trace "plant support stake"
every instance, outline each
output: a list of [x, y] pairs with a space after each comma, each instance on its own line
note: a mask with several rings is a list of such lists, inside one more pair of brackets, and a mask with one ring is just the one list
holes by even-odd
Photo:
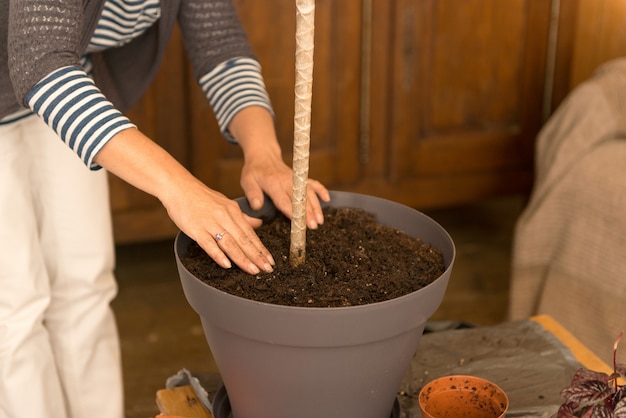
[[293, 180], [292, 213], [290, 248], [290, 263], [292, 267], [296, 267], [304, 263], [306, 254], [306, 224], [307, 184], [309, 165], [309, 157], [311, 118], [312, 83], [313, 69], [314, 31], [314, 20], [315, 4], [314, 0], [296, 0], [296, 44], [295, 67], [295, 103], [293, 157]]

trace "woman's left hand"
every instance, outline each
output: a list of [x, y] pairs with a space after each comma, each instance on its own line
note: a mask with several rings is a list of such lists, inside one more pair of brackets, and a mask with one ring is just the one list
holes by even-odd
[[[292, 215], [293, 171], [283, 160], [281, 150], [277, 140], [272, 118], [269, 112], [265, 108], [252, 106], [244, 109], [237, 114], [229, 126], [230, 131], [239, 143], [244, 153], [244, 165], [241, 175], [241, 185], [248, 201], [253, 209], [259, 209], [263, 206], [264, 192], [271, 199], [276, 208], [291, 219]], [[307, 200], [306, 223], [308, 228], [314, 229], [324, 222], [320, 200], [326, 202], [330, 201], [329, 192], [325, 186], [315, 179], [307, 179]]]
[[[241, 185], [251, 207], [257, 211], [263, 206], [265, 193], [269, 197], [278, 210], [291, 219], [292, 215], [293, 177], [293, 171], [280, 159], [258, 158], [244, 164], [241, 177]], [[329, 191], [319, 181], [312, 179], [307, 179], [307, 197], [306, 224], [309, 229], [315, 229], [324, 222], [324, 218], [320, 201], [328, 202], [330, 198]]]

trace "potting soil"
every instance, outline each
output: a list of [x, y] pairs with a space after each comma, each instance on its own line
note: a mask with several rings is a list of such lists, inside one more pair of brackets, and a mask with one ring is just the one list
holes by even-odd
[[188, 253], [180, 259], [190, 273], [214, 287], [234, 295], [262, 302], [291, 306], [314, 307], [336, 307], [361, 305], [384, 301], [411, 293], [431, 283], [445, 271], [442, 253], [430, 245], [397, 229], [379, 224], [373, 215], [361, 209], [349, 208], [325, 207], [324, 211], [325, 221], [317, 230], [307, 230], [305, 263], [297, 267], [291, 267], [289, 259], [291, 224], [289, 219], [281, 215], [266, 223], [257, 230], [258, 236], [274, 257], [276, 264], [272, 273], [261, 273], [253, 277], [236, 267], [224, 269], [218, 265], [194, 242], [188, 249]]

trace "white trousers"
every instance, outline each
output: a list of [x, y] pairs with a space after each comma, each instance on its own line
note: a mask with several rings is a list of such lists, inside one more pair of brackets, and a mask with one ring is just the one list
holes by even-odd
[[123, 418], [123, 396], [120, 349], [116, 325], [110, 304], [118, 289], [114, 276], [114, 252], [106, 170], [90, 171], [37, 116], [31, 116], [16, 122], [0, 126], [0, 417], [15, 418]]

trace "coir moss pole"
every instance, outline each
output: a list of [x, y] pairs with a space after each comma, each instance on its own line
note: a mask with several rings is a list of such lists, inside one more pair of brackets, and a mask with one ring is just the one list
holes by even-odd
[[301, 265], [305, 261], [306, 249], [306, 225], [307, 185], [309, 162], [312, 86], [314, 37], [314, 18], [315, 4], [314, 0], [296, 0], [296, 14], [295, 101], [293, 158], [293, 186], [291, 236], [290, 249], [290, 264], [294, 267]]

